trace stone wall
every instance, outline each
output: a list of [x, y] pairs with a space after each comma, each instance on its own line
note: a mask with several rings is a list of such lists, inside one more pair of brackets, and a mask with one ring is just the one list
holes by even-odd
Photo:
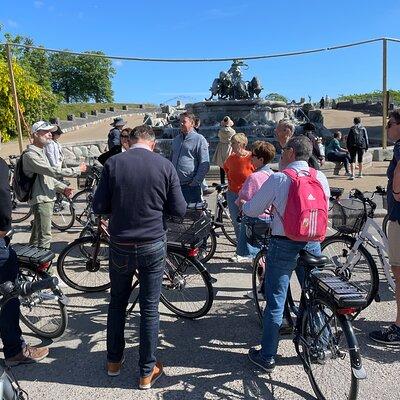
[[354, 100], [349, 100], [351, 101], [342, 102], [338, 102], [336, 106], [336, 109], [340, 110], [357, 111], [364, 112], [376, 115], [382, 115], [382, 111], [383, 107], [381, 102], [373, 103], [369, 101], [368, 101], [361, 103], [357, 103], [352, 101]]

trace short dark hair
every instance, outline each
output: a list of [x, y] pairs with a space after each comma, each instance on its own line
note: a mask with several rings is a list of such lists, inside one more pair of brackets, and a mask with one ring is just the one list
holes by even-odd
[[275, 147], [270, 143], [265, 141], [257, 141], [253, 143], [252, 148], [252, 154], [258, 158], [262, 158], [263, 159], [263, 163], [266, 164], [270, 163], [274, 158], [276, 153]]
[[193, 113], [187, 112], [185, 112], [181, 114], [180, 115], [181, 120], [182, 118], [186, 118], [190, 119], [193, 123], [194, 125], [196, 122], [196, 117]]
[[394, 118], [396, 121], [396, 123], [400, 123], [400, 108], [396, 109], [394, 109], [394, 110], [390, 112], [389, 117], [390, 118]]
[[333, 136], [334, 138], [338, 138], [340, 134], [341, 135], [342, 134], [341, 131], [337, 130], [339, 131], [335, 131]]
[[132, 129], [129, 135], [129, 139], [132, 140], [137, 140], [139, 139], [151, 141], [155, 141], [155, 135], [153, 130], [150, 126], [146, 125], [141, 125]]
[[353, 121], [354, 121], [354, 124], [360, 124], [361, 122], [361, 118], [359, 117], [355, 117]]

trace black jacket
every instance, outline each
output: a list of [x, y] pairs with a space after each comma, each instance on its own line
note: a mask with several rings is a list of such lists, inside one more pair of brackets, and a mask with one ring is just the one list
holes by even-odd
[[93, 211], [97, 214], [110, 214], [109, 231], [112, 239], [116, 242], [155, 242], [165, 235], [164, 220], [164, 214], [184, 217], [187, 205], [182, 194], [177, 173], [171, 162], [160, 155], [143, 148], [135, 148], [113, 156], [105, 163], [100, 181], [95, 193], [93, 203]]
[[98, 158], [98, 160], [103, 166], [109, 158], [113, 156], [122, 152], [122, 147], [121, 145], [117, 145], [112, 148], [113, 149], [106, 151], [108, 152], [102, 153]]
[[11, 228], [11, 215], [12, 211], [11, 200], [11, 195], [9, 183], [9, 169], [5, 161], [0, 157], [0, 231], [9, 231]]
[[367, 131], [365, 127], [361, 124], [357, 124], [350, 128], [347, 138], [347, 140], [346, 144], [348, 149], [353, 148], [361, 148], [365, 150], [369, 149], [369, 141]]

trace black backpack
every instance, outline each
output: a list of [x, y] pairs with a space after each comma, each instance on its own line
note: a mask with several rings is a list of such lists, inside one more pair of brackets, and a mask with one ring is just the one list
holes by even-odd
[[351, 129], [353, 130], [354, 140], [354, 146], [359, 148], [363, 148], [365, 147], [364, 138], [364, 128], [355, 126]]
[[30, 200], [32, 192], [33, 185], [37, 176], [36, 172], [32, 177], [29, 177], [24, 173], [23, 168], [23, 156], [26, 152], [25, 150], [21, 155], [16, 163], [12, 181], [12, 188], [15, 195], [19, 202], [26, 202]]

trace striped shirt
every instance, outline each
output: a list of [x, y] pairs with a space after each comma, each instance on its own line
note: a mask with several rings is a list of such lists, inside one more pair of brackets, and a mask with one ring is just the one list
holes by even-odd
[[[272, 235], [285, 236], [282, 221], [280, 217], [284, 215], [289, 191], [291, 183], [291, 179], [283, 173], [276, 173], [271, 175], [249, 202], [245, 203], [242, 208], [245, 215], [252, 217], [256, 217], [261, 214], [272, 205], [273, 207]], [[330, 189], [326, 176], [321, 171], [317, 171], [317, 179], [320, 182], [325, 193], [328, 205], [329, 205]], [[308, 163], [305, 161], [296, 161], [289, 164], [286, 168], [294, 169], [296, 172], [303, 171], [309, 171]]]

